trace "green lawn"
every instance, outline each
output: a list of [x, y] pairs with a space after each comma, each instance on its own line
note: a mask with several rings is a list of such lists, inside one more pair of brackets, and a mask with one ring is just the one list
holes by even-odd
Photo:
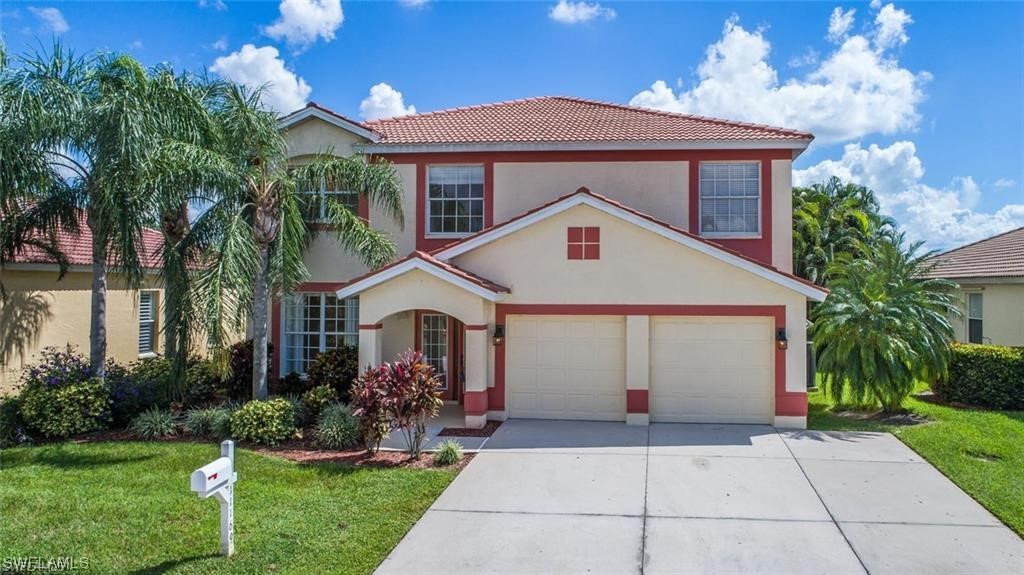
[[883, 425], [876, 422], [854, 421], [830, 413], [830, 402], [819, 392], [810, 394], [808, 426], [813, 429], [889, 431], [927, 460], [1019, 534], [1024, 535], [1024, 411], [994, 411], [948, 407], [910, 398], [905, 405], [910, 411], [927, 416], [931, 422], [906, 427]]
[[105, 573], [316, 573], [371, 573], [454, 477], [455, 471], [357, 468], [334, 464], [300, 464], [239, 449], [236, 454], [239, 479], [236, 491], [236, 555], [231, 560], [218, 557], [218, 504], [213, 500], [200, 500], [188, 490], [190, 472], [220, 455], [218, 446], [192, 443], [107, 442], [82, 444], [67, 443], [2, 450], [0, 463], [0, 556], [88, 557], [90, 571]]

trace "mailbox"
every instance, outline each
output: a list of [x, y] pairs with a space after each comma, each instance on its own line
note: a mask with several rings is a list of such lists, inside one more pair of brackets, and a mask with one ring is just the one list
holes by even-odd
[[191, 490], [197, 493], [203, 498], [208, 497], [231, 481], [233, 472], [232, 461], [227, 457], [220, 457], [212, 462], [194, 471], [191, 476]]

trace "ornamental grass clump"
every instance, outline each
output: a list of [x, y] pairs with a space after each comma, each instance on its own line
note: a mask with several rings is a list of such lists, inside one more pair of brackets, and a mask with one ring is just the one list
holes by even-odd
[[327, 449], [345, 449], [353, 446], [358, 443], [360, 436], [359, 421], [352, 413], [351, 409], [343, 403], [337, 402], [328, 405], [321, 410], [315, 431], [316, 442], [320, 446]]
[[463, 457], [463, 447], [458, 441], [451, 439], [446, 439], [438, 447], [433, 456], [433, 462], [435, 466], [450, 466], [459, 463]]
[[131, 424], [131, 430], [140, 438], [150, 440], [168, 438], [176, 436], [179, 430], [179, 417], [171, 411], [152, 407], [135, 418]]

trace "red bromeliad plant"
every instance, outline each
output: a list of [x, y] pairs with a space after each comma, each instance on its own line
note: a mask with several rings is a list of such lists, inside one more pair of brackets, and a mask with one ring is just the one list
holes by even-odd
[[379, 448], [381, 441], [389, 435], [391, 417], [388, 409], [390, 390], [385, 364], [377, 367], [368, 367], [353, 383], [350, 389], [350, 405], [353, 409], [353, 414], [358, 418], [360, 431], [363, 437], [367, 450], [371, 453], [375, 453]]
[[400, 355], [395, 363], [382, 365], [382, 370], [387, 373], [389, 392], [389, 410], [395, 427], [402, 430], [410, 454], [415, 458], [420, 458], [422, 445], [426, 435], [426, 424], [429, 419], [436, 416], [443, 402], [440, 396], [441, 381], [437, 376], [433, 367], [424, 361], [422, 352], [410, 350]]

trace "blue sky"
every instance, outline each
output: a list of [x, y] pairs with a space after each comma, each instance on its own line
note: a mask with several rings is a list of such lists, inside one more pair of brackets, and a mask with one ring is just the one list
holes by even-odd
[[4, 2], [0, 9], [0, 32], [10, 51], [19, 53], [56, 33], [77, 50], [101, 49], [130, 52], [149, 65], [168, 61], [178, 68], [207, 69], [246, 83], [275, 82], [267, 103], [284, 111], [311, 99], [354, 118], [430, 110], [540, 95], [568, 95], [810, 129], [819, 139], [796, 163], [795, 181], [805, 184], [835, 174], [872, 186], [912, 237], [927, 240], [931, 248], [949, 247], [1024, 224], [1024, 3], [740, 3], [486, 2], [338, 2], [334, 0], [291, 0], [282, 3], [205, 0], [173, 2]]

